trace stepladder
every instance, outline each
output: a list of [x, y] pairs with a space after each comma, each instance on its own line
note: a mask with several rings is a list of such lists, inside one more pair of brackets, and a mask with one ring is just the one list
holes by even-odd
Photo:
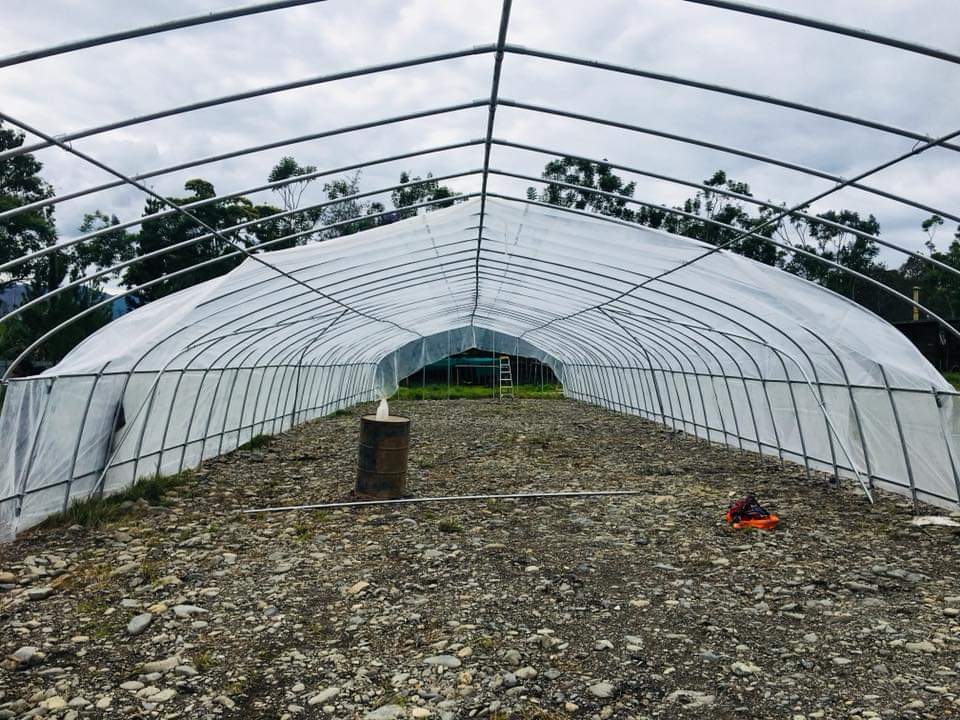
[[499, 399], [509, 398], [514, 399], [512, 371], [509, 356], [503, 355], [499, 357]]

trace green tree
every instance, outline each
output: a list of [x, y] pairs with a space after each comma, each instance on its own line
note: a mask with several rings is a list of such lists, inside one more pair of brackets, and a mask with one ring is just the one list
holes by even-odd
[[[534, 188], [527, 188], [527, 198], [559, 206], [588, 211], [629, 221], [637, 220], [637, 215], [626, 198], [632, 198], [636, 187], [634, 182], [627, 183], [605, 163], [596, 163], [567, 156], [548, 161], [541, 176], [549, 182], [539, 195]], [[571, 184], [620, 196], [614, 197], [567, 187], [558, 183]]]
[[[954, 274], [916, 258], [910, 257], [901, 266], [900, 273], [902, 284], [901, 291], [910, 296], [914, 287], [919, 288], [920, 302], [935, 313], [947, 319], [957, 319], [960, 314], [960, 279]], [[921, 224], [921, 229], [928, 234], [927, 247], [930, 257], [955, 268], [960, 268], [960, 227], [945, 251], [938, 251], [933, 239], [936, 228], [943, 225], [943, 219], [938, 216], [933, 216]]]
[[[125, 285], [132, 287], [186, 268], [236, 252], [234, 245], [214, 236], [140, 261], [128, 267], [124, 275]], [[261, 242], [253, 229], [227, 231], [232, 226], [259, 218], [258, 213], [264, 213], [264, 218], [277, 210], [264, 205], [257, 208], [246, 197], [233, 197], [190, 209], [190, 213], [208, 226], [223, 232], [234, 243], [247, 246]], [[208, 234], [207, 229], [181, 213], [173, 213], [160, 218], [144, 220], [136, 239], [137, 255], [142, 256]], [[244, 256], [237, 256], [200, 267], [139, 291], [139, 302], [148, 302], [223, 274], [240, 264]], [[166, 198], [172, 204], [183, 205], [213, 198], [217, 195], [211, 182], [200, 179], [191, 179], [183, 185], [192, 195]], [[150, 197], [145, 203], [144, 218], [168, 209], [169, 205]]]
[[[92, 242], [53, 251], [12, 269], [6, 276], [0, 276], [0, 287], [15, 281], [26, 284], [25, 302], [36, 300], [61, 287], [67, 281], [81, 278], [89, 266], [108, 266], [119, 250], [111, 246], [119, 240], [114, 232]], [[11, 361], [39, 338], [102, 300], [101, 281], [63, 291], [23, 311], [19, 315], [0, 324], [0, 359]], [[0, 220], [0, 261], [10, 261], [26, 254], [55, 246], [57, 239], [53, 205]], [[43, 166], [31, 153], [0, 161], [0, 210], [5, 210], [53, 197], [53, 189], [40, 175]], [[36, 349], [17, 372], [21, 374], [34, 372], [40, 365], [56, 363], [83, 338], [109, 321], [112, 314], [108, 306], [88, 313], [60, 331]], [[24, 136], [20, 133], [0, 127], [0, 150], [12, 149], [23, 145]], [[84, 223], [81, 232], [88, 232], [96, 222], [112, 222], [101, 214]]]
[[[328, 200], [337, 200], [343, 197], [342, 201], [322, 208], [318, 222], [324, 226], [340, 223], [346, 224], [323, 231], [322, 236], [326, 239], [348, 235], [384, 224], [381, 219], [366, 217], [386, 211], [384, 205], [380, 202], [353, 197], [361, 192], [360, 187], [361, 172], [357, 171], [353, 175], [337, 179], [324, 184], [323, 188]], [[354, 219], [357, 222], [347, 222]]]
[[[880, 273], [886, 268], [876, 260], [880, 249], [876, 242], [849, 230], [819, 221], [817, 218], [871, 235], [879, 235], [880, 225], [874, 216], [861, 217], [857, 212], [849, 210], [831, 211], [820, 213], [814, 218], [793, 218], [792, 223], [806, 238], [796, 246], [814, 255], [843, 265], [851, 269], [871, 277]], [[795, 254], [784, 264], [784, 269], [803, 278], [811, 280], [853, 299], [857, 299], [858, 282], [851, 274], [799, 254]]]
[[[754, 217], [750, 211], [754, 206], [727, 194], [700, 189], [693, 197], [688, 199], [677, 209], [695, 217], [689, 217], [673, 213], [657, 211], [658, 225], [667, 231], [693, 238], [712, 245], [732, 244], [728, 246], [730, 250], [770, 265], [779, 265], [783, 253], [775, 245], [762, 239], [772, 237], [779, 223], [766, 223], [776, 214], [774, 209], [763, 207]], [[719, 170], [702, 183], [709, 188], [714, 187], [742, 196], [753, 197], [748, 183], [730, 180], [724, 171]], [[638, 221], [642, 223], [652, 214], [650, 210], [639, 217]], [[747, 231], [755, 234], [741, 238]]]
[[[314, 165], [301, 166], [292, 156], [284, 156], [272, 169], [268, 179], [271, 183], [315, 173], [317, 169]], [[303, 180], [286, 184], [273, 189], [282, 199], [283, 208], [288, 211], [298, 208], [303, 196], [309, 185], [313, 182], [314, 178], [308, 178]]]
[[428, 172], [424, 181], [420, 176], [411, 177], [408, 171], [402, 171], [400, 177], [400, 183], [405, 186], [394, 190], [391, 194], [392, 205], [399, 211], [399, 220], [415, 216], [418, 212], [414, 209], [404, 210], [413, 205], [425, 202], [449, 200], [448, 202], [439, 202], [426, 208], [427, 211], [449, 207], [455, 203], [458, 193], [434, 179], [432, 173]]
[[[25, 254], [53, 245], [57, 238], [53, 206], [22, 213], [0, 220], [0, 263], [8, 262]], [[0, 161], [0, 212], [49, 198], [53, 195], [52, 187], [39, 175], [43, 165], [30, 153]], [[24, 134], [5, 127], [0, 121], [0, 151], [12, 150], [24, 144]], [[14, 268], [5, 275], [0, 275], [0, 290], [9, 282], [28, 279], [34, 270], [32, 264], [27, 263]]]
[[[316, 224], [322, 212], [316, 210], [309, 210], [278, 219], [272, 223], [266, 223], [256, 231], [261, 242], [295, 234], [300, 236], [270, 246], [271, 250], [281, 249], [304, 244], [314, 238], [309, 232]], [[314, 173], [317, 168], [312, 165], [301, 166], [292, 156], [284, 156], [272, 169], [268, 177], [269, 183], [300, 177]], [[315, 178], [308, 178], [274, 188], [273, 190], [281, 199], [283, 211], [297, 210], [300, 206], [304, 194]], [[256, 211], [261, 218], [281, 211], [267, 204], [257, 206]]]

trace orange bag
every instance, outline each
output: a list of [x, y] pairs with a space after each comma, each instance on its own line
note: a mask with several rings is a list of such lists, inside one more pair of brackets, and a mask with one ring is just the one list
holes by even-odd
[[737, 522], [733, 522], [732, 513], [728, 510], [726, 514], [726, 520], [733, 523], [734, 529], [741, 529], [749, 527], [764, 530], [771, 530], [775, 528], [779, 522], [779, 516], [772, 514], [762, 519], [745, 519]]
[[752, 494], [732, 503], [726, 514], [727, 523], [732, 523], [735, 529], [740, 529], [750, 527], [763, 530], [771, 530], [777, 526], [779, 519], [776, 515], [770, 513], [758, 503]]

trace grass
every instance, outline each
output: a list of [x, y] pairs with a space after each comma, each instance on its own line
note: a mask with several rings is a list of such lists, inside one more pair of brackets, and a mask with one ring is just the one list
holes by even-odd
[[217, 664], [217, 662], [210, 650], [204, 650], [193, 657], [193, 665], [201, 674], [206, 672]]
[[67, 510], [47, 518], [41, 525], [46, 528], [78, 525], [89, 528], [97, 528], [120, 518], [128, 512], [128, 508], [122, 506], [126, 503], [143, 500], [152, 505], [161, 505], [166, 494], [189, 481], [193, 471], [186, 471], [176, 475], [151, 477], [139, 481], [125, 491], [105, 497], [92, 496], [72, 503]]
[[944, 372], [943, 375], [947, 381], [951, 383], [956, 389], [960, 390], [960, 372]]
[[455, 520], [446, 519], [440, 521], [438, 524], [438, 529], [443, 532], [450, 533], [456, 533], [463, 532], [463, 528], [462, 524]]
[[235, 448], [242, 451], [259, 449], [266, 447], [270, 444], [272, 439], [269, 435], [260, 434], [252, 437], [245, 443]]
[[[500, 396], [490, 386], [476, 385], [452, 385], [448, 387], [446, 384], [428, 384], [423, 386], [400, 387], [392, 399], [403, 400], [418, 400], [422, 399], [433, 400], [456, 399], [487, 399]], [[513, 388], [514, 397], [521, 398], [562, 398], [562, 388], [558, 385], [524, 385], [518, 385]]]

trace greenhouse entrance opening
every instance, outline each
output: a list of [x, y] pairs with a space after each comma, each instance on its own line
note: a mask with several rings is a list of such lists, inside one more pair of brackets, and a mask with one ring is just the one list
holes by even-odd
[[500, 398], [504, 396], [536, 398], [553, 398], [562, 397], [562, 389], [556, 376], [551, 368], [537, 359], [503, 352], [487, 351], [473, 348], [428, 364], [400, 380], [395, 399], [419, 399]]

